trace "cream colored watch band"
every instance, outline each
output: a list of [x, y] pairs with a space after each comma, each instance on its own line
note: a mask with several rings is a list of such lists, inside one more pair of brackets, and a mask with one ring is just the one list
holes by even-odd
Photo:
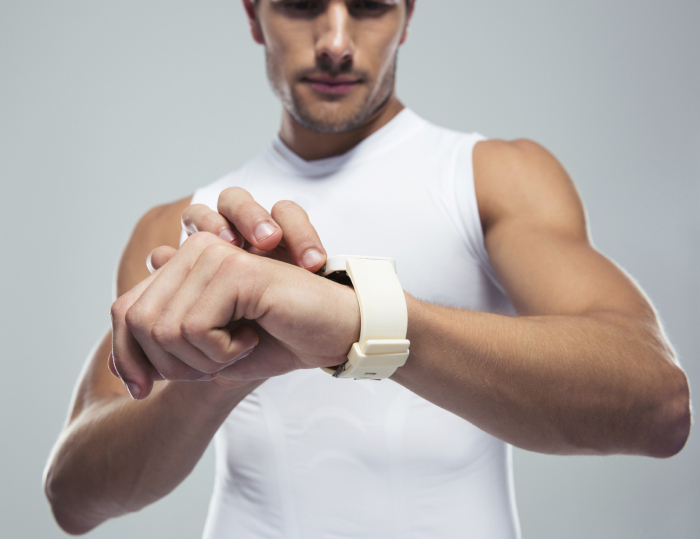
[[395, 372], [397, 368], [404, 365], [409, 355], [409, 342], [406, 338], [408, 318], [405, 297], [397, 276], [394, 259], [343, 256], [329, 258], [324, 275], [341, 270], [343, 258], [345, 262], [345, 269], [353, 284], [359, 303], [361, 319], [360, 341], [355, 343], [348, 354], [347, 362], [336, 368], [324, 368], [322, 369], [337, 378], [372, 379], [377, 380], [387, 378]]

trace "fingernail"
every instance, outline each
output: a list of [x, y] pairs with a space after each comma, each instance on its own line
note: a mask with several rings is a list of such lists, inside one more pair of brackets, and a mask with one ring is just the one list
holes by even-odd
[[151, 274], [155, 272], [156, 271], [152, 263], [152, 259], [153, 251], [152, 251], [148, 254], [147, 258], [146, 263], [147, 268]]
[[254, 233], [255, 240], [259, 242], [267, 238], [276, 232], [277, 229], [270, 223], [264, 222], [257, 227]]
[[207, 374], [204, 376], [196, 380], [197, 381], [203, 381], [207, 382], [212, 380], [216, 377], [216, 373], [214, 374]]
[[226, 228], [222, 228], [219, 232], [218, 236], [225, 241], [229, 243], [231, 243], [235, 241], [236, 237], [230, 229]]
[[141, 391], [140, 387], [136, 384], [129, 382], [125, 382], [125, 385], [132, 399], [137, 400], [138, 400]]
[[323, 260], [323, 255], [318, 251], [314, 249], [308, 249], [302, 258], [302, 263], [304, 268], [308, 268], [316, 265]]

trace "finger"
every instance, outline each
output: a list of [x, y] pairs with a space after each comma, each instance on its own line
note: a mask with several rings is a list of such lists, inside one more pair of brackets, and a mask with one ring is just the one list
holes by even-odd
[[159, 269], [173, 257], [178, 250], [169, 246], [160, 246], [150, 252], [147, 258], [146, 263], [148, 270], [152, 273]]
[[[108, 369], [113, 376], [121, 381], [121, 379], [114, 362], [114, 356], [111, 351], [108, 357]], [[159, 381], [163, 379], [151, 365], [149, 365], [148, 368], [152, 372], [151, 379], [153, 381]], [[148, 395], [146, 394], [140, 396], [140, 398], [144, 398]]]
[[116, 331], [113, 335], [113, 351], [110, 357], [110, 371], [121, 380], [131, 397], [135, 400], [142, 400], [150, 395], [155, 381], [163, 379], [150, 362], [137, 342], [130, 334]]
[[219, 372], [219, 379], [224, 380], [249, 380], [264, 379], [285, 374], [299, 368], [295, 361], [291, 352], [282, 346], [254, 321], [242, 321], [258, 333], [260, 341], [250, 353]]
[[133, 399], [141, 399], [146, 397], [150, 394], [155, 376], [151, 365], [141, 348], [130, 333], [126, 323], [126, 313], [135, 300], [147, 287], [155, 279], [156, 275], [152, 275], [128, 292], [116, 300], [112, 305], [110, 312], [112, 327], [112, 352], [110, 358], [112, 372], [119, 377]]
[[283, 235], [281, 227], [262, 206], [257, 203], [247, 191], [238, 187], [231, 187], [222, 191], [219, 197], [217, 206], [218, 212], [231, 222], [234, 226], [252, 246], [262, 251], [269, 251], [277, 247]]
[[217, 373], [251, 354], [259, 342], [259, 336], [253, 328], [244, 324], [239, 324], [232, 329], [228, 324], [221, 327], [210, 328], [206, 329], [202, 326], [188, 322], [183, 328], [183, 333], [188, 340], [210, 359], [218, 364]]
[[[166, 306], [153, 328], [152, 333], [155, 340], [162, 348], [187, 365], [202, 373], [216, 373], [229, 363], [237, 359], [238, 354], [225, 357], [219, 355], [213, 360], [188, 341], [183, 335], [189, 332], [183, 321], [190, 311], [204, 293], [208, 285], [217, 273], [222, 261], [229, 256], [233, 256], [231, 247], [223, 244], [211, 246], [203, 251], [185, 280]], [[225, 292], [216, 300], [220, 303], [226, 301], [227, 296]], [[197, 321], [206, 324], [206, 319]], [[227, 328], [223, 330], [228, 332]]]
[[195, 204], [187, 207], [183, 212], [181, 218], [182, 225], [188, 236], [198, 232], [209, 232], [238, 247], [243, 247], [245, 241], [241, 234], [231, 224], [224, 216], [203, 204]]
[[[138, 296], [127, 309], [123, 316], [128, 334], [132, 335], [150, 364], [158, 371], [163, 378], [170, 380], [191, 380], [212, 379], [208, 375], [197, 371], [179, 360], [161, 347], [157, 341], [158, 336], [153, 334], [153, 328], [164, 308], [184, 281], [202, 251], [212, 245], [219, 245], [231, 249], [235, 249], [212, 234], [198, 233], [188, 238], [170, 261], [147, 280], [148, 284], [144, 290], [139, 290]], [[115, 353], [115, 363], [119, 371], [119, 358]], [[120, 342], [125, 348], [129, 344], [126, 339]]]
[[297, 204], [291, 201], [279, 201], [273, 207], [271, 213], [276, 222], [282, 227], [286, 248], [297, 266], [304, 268], [314, 273], [321, 269], [326, 261], [326, 252], [316, 231], [310, 221], [307, 212]]
[[[247, 355], [259, 342], [258, 334], [245, 323], [231, 330], [230, 322], [239, 320], [245, 316], [253, 318], [259, 315], [249, 311], [249, 307], [259, 305], [259, 299], [251, 288], [265, 290], [265, 283], [260, 281], [254, 257], [243, 253], [225, 258], [216, 274], [198, 296], [183, 321], [181, 327], [184, 338], [214, 361], [222, 364], [222, 368]], [[256, 287], [247, 286], [251, 279], [245, 276], [256, 276]]]

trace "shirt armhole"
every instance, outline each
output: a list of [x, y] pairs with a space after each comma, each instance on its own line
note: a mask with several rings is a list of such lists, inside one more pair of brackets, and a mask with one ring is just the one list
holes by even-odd
[[456, 153], [454, 175], [454, 192], [459, 218], [462, 224], [469, 250], [479, 263], [483, 271], [498, 290], [505, 296], [507, 296], [493, 269], [485, 246], [484, 235], [480, 217], [474, 182], [473, 151], [476, 143], [487, 139], [482, 134], [472, 133], [465, 136]]

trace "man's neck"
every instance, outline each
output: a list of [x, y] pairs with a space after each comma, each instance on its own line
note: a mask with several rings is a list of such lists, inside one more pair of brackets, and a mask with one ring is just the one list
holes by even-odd
[[347, 133], [335, 134], [318, 133], [301, 126], [284, 108], [280, 133], [280, 137], [285, 144], [298, 155], [307, 161], [325, 158], [343, 154], [386, 124], [404, 109], [404, 105], [393, 94], [384, 105], [359, 127]]

